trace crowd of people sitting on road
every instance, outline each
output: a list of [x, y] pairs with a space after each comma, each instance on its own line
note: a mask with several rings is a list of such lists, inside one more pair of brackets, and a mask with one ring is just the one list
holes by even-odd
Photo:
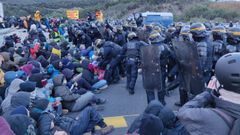
[[[107, 125], [100, 114], [106, 100], [97, 96], [110, 85], [117, 83], [124, 77], [128, 77], [126, 87], [130, 95], [133, 95], [138, 72], [141, 67], [140, 46], [164, 44], [167, 53], [161, 59], [162, 81], [158, 83], [165, 85], [159, 93], [159, 102], [151, 98], [151, 93], [147, 92], [149, 104], [143, 114], [138, 117], [130, 127], [126, 134], [155, 135], [226, 135], [230, 134], [235, 135], [240, 134], [240, 111], [239, 107], [240, 71], [240, 54], [236, 53], [240, 51], [240, 27], [220, 25], [221, 23], [210, 23], [206, 24], [198, 23], [185, 23], [178, 22], [167, 28], [154, 24], [143, 24], [142, 17], [123, 20], [107, 20], [103, 22], [93, 21], [90, 17], [86, 20], [73, 20], [54, 18], [45, 18], [35, 19], [30, 16], [23, 18], [14, 18], [6, 19], [2, 28], [11, 27], [23, 28], [27, 30], [28, 36], [26, 37], [16, 34], [4, 37], [4, 41], [0, 49], [0, 107], [1, 111], [0, 122], [0, 134], [5, 135], [83, 135], [99, 134], [103, 135], [111, 133], [115, 128], [111, 125]], [[198, 42], [198, 52], [204, 66], [204, 80], [206, 84], [210, 81], [209, 88], [193, 96], [182, 82], [184, 73], [179, 68], [173, 45], [175, 39], [188, 42], [193, 41]], [[168, 93], [169, 88], [176, 79], [179, 85], [180, 102], [175, 105], [182, 106], [177, 114], [167, 107], [164, 98]], [[206, 49], [210, 46], [206, 37], [211, 38], [211, 60], [212, 64], [206, 63], [206, 58], [210, 58]], [[99, 126], [101, 130], [95, 130], [95, 126]], [[209, 79], [216, 74], [216, 78]]]

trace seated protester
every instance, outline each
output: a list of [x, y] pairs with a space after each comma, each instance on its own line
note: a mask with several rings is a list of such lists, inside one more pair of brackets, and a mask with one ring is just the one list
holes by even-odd
[[47, 68], [49, 65], [49, 63], [45, 57], [41, 55], [41, 56], [38, 57], [37, 60], [38, 61], [40, 62], [42, 67], [45, 69], [47, 69]]
[[[159, 135], [161, 132], [164, 135], [167, 133], [169, 133], [171, 132], [167, 130], [170, 129], [177, 128], [183, 130], [184, 132], [184, 128], [179, 124], [175, 124], [176, 120], [176, 117], [172, 110], [167, 107], [162, 105], [159, 101], [155, 100], [151, 101], [145, 110], [143, 114], [136, 118], [129, 128], [127, 132], [127, 135], [131, 135], [132, 134], [137, 133], [141, 135]], [[172, 131], [171, 134], [167, 134], [170, 135], [175, 135], [175, 131]], [[149, 125], [146, 124], [148, 123]]]
[[29, 81], [25, 81], [25, 82], [20, 83], [19, 87], [20, 87], [19, 91], [29, 92], [33, 92], [35, 90], [36, 86], [36, 82]]
[[25, 78], [24, 75], [25, 74], [21, 71], [16, 72], [14, 71], [7, 71], [6, 73], [5, 71], [4, 78], [4, 85], [1, 90], [1, 92], [0, 92], [2, 97], [3, 97], [4, 100], [5, 96], [5, 92], [7, 87], [9, 87], [9, 86], [13, 80], [17, 78], [21, 79]]
[[4, 112], [11, 106], [11, 100], [12, 96], [20, 90], [20, 84], [24, 82], [23, 80], [19, 79], [14, 79], [11, 83], [9, 87], [6, 89], [5, 94], [5, 98], [2, 103], [1, 105], [3, 113]]
[[40, 41], [42, 42], [46, 42], [46, 38], [41, 28], [38, 28], [38, 36]]
[[35, 60], [37, 58], [37, 54], [40, 48], [40, 42], [39, 44], [36, 40], [36, 42], [32, 42], [34, 43], [30, 45], [30, 50], [29, 48], [30, 53], [30, 57]]
[[59, 74], [62, 69], [62, 65], [63, 66], [61, 61], [59, 60], [55, 60], [57, 61], [53, 61], [52, 64], [50, 64], [47, 70], [47, 72], [50, 76], [51, 79], [55, 77], [55, 76]]
[[[77, 88], [76, 90], [75, 88], [73, 92], [76, 93], [81, 93], [81, 90], [86, 90], [87, 91], [92, 90], [92, 87], [85, 79], [81, 78], [81, 75], [80, 78], [76, 79], [74, 78], [76, 81], [75, 85]], [[77, 75], [76, 77], [78, 77]]]
[[81, 56], [88, 57], [89, 57], [89, 54], [93, 49], [91, 46], [87, 48], [86, 48], [84, 44], [81, 44], [80, 46], [80, 50]]
[[69, 46], [69, 42], [68, 42], [65, 40], [66, 41], [62, 41], [60, 44], [61, 50], [61, 55], [62, 57], [66, 57], [68, 54]]
[[76, 53], [78, 54], [75, 54], [73, 58], [74, 72], [75, 74], [79, 74], [82, 73], [83, 68], [81, 67], [81, 63], [80, 63], [82, 59], [82, 55], [81, 57], [80, 53]]
[[[37, 97], [41, 98], [48, 99], [51, 104], [50, 103], [47, 109], [47, 111], [55, 111], [55, 109], [58, 109], [56, 110], [57, 112], [60, 108], [61, 110], [61, 106], [62, 105], [58, 104], [58, 97], [55, 98], [51, 97], [53, 86], [52, 82], [51, 80], [47, 80], [47, 75], [46, 77], [43, 73], [37, 72], [35, 73], [34, 73], [29, 77], [29, 81], [35, 82], [36, 83], [36, 87], [34, 91], [31, 93], [33, 94]], [[56, 105], [55, 103], [56, 101]]]
[[[84, 88], [88, 87], [87, 88], [91, 89], [90, 83], [88, 86], [84, 87], [80, 87], [80, 85], [78, 85], [78, 82], [82, 81], [86, 81], [81, 78], [77, 80], [79, 81], [74, 80], [76, 79], [74, 78], [78, 76], [77, 75], [75, 76], [74, 77], [74, 72], [71, 70], [67, 68], [66, 67], [63, 71], [62, 69], [62, 73], [66, 79], [67, 83], [68, 84], [66, 84], [71, 91], [72, 92], [76, 94], [80, 94], [81, 95], [86, 93], [88, 91]], [[86, 82], [82, 84], [87, 84], [85, 83], [89, 84]]]
[[17, 135], [23, 135], [27, 134], [36, 135], [36, 123], [35, 125], [34, 120], [30, 117], [29, 112], [26, 107], [22, 106], [18, 106], [20, 107], [15, 108], [11, 113], [6, 119], [9, 124], [12, 131]]
[[17, 69], [17, 64], [16, 66], [14, 62], [10, 60], [10, 53], [8, 52], [1, 52], [0, 55], [0, 66], [1, 68], [4, 72], [9, 71], [16, 71]]
[[72, 118], [64, 116], [60, 117], [54, 117], [54, 115], [47, 113], [43, 113], [40, 117], [38, 121], [39, 127], [39, 134], [44, 135], [54, 135], [58, 133], [64, 134], [77, 135], [82, 135], [87, 132], [91, 132], [94, 131], [95, 126], [99, 126], [101, 128], [100, 131], [100, 135], [106, 135], [110, 133], [114, 130], [114, 127], [112, 126], [107, 126], [100, 114], [93, 108], [94, 107], [89, 106], [85, 108], [84, 108], [76, 118]]
[[74, 70], [75, 66], [76, 67], [72, 60], [66, 57], [67, 58], [64, 58], [62, 59], [63, 69], [67, 68], [71, 70]]
[[195, 135], [229, 135], [230, 133], [233, 135], [239, 135], [240, 133], [239, 126], [240, 128], [240, 104], [239, 100], [240, 96], [240, 88], [239, 79], [240, 69], [238, 68], [240, 65], [240, 53], [231, 53], [223, 56], [218, 60], [215, 67], [215, 71], [216, 77], [219, 83], [220, 83], [219, 87], [215, 90], [208, 90], [202, 93], [197, 96], [192, 100], [186, 103], [179, 111], [178, 116], [177, 116], [179, 120], [184, 126], [190, 135], [194, 134]]
[[51, 55], [51, 52], [47, 50], [46, 45], [43, 43], [41, 43], [41, 45], [37, 53], [37, 57], [43, 56], [45, 59], [49, 59]]
[[52, 92], [51, 88], [50, 90], [49, 87], [46, 87], [48, 83], [47, 80], [47, 78], [45, 78], [43, 73], [35, 73], [31, 75], [28, 80], [34, 82], [36, 82], [36, 89], [34, 90], [34, 94], [35, 93], [37, 97], [44, 98], [48, 99], [48, 97], [49, 99]]
[[31, 41], [33, 41], [37, 39], [39, 39], [38, 31], [37, 30], [37, 26], [34, 24], [33, 23], [30, 27], [29, 35], [28, 39]]
[[32, 64], [26, 64], [21, 67], [19, 68], [23, 71], [24, 71], [27, 76], [30, 76], [32, 71], [34, 67]]
[[54, 89], [54, 93], [53, 91], [55, 97], [61, 97], [62, 99], [63, 108], [65, 108], [71, 111], [76, 112], [74, 111], [79, 111], [81, 110], [89, 104], [91, 103], [95, 103], [100, 104], [105, 102], [105, 100], [96, 98], [93, 93], [89, 92], [86, 93], [82, 95], [73, 93], [66, 85], [66, 83], [67, 83], [65, 78], [64, 75], [60, 74], [53, 78]]
[[92, 90], [96, 92], [100, 89], [106, 86], [107, 86], [107, 81], [105, 80], [98, 80], [98, 78], [99, 77], [95, 76], [94, 71], [94, 67], [90, 62], [89, 60], [83, 60], [81, 64], [83, 69], [82, 74], [82, 78], [86, 80], [92, 87], [91, 91]]
[[66, 79], [68, 81], [66, 82], [71, 82], [72, 77], [73, 79], [74, 74], [75, 73], [71, 70], [67, 68], [64, 68], [62, 71], [62, 73]]
[[27, 92], [26, 92], [21, 91], [14, 94], [11, 99], [11, 105], [8, 110], [7, 110], [3, 113], [3, 117], [7, 118], [8, 117], [10, 116], [12, 111], [16, 108], [20, 106], [23, 106], [27, 108], [30, 112], [31, 117], [37, 120], [41, 114], [42, 113], [46, 110], [49, 104], [49, 101], [47, 99], [41, 98], [36, 97], [34, 94]]
[[163, 128], [163, 124], [160, 118], [154, 115], [150, 114], [143, 114], [143, 117], [141, 122], [142, 122], [139, 129], [139, 135], [161, 135]]
[[33, 69], [36, 68], [40, 69], [42, 73], [43, 71], [43, 69], [40, 62], [36, 60], [32, 60], [27, 63], [28, 64], [32, 64], [33, 65]]
[[19, 65], [21, 59], [23, 59], [23, 58], [25, 54], [25, 53], [22, 47], [18, 47], [15, 51], [13, 55], [13, 59], [15, 64], [18, 65]]
[[3, 47], [2, 45], [0, 49], [1, 51], [2, 52], [8, 51], [9, 48], [14, 47], [15, 42], [14, 41], [13, 37], [11, 36], [6, 36], [7, 37], [4, 37], [5, 44], [3, 44]]

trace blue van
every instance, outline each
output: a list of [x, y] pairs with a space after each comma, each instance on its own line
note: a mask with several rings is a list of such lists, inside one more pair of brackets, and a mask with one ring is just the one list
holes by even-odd
[[154, 24], [161, 25], [165, 27], [168, 27], [173, 24], [173, 14], [169, 12], [144, 12], [146, 13], [142, 13], [142, 15], [144, 19], [143, 23], [146, 24]]

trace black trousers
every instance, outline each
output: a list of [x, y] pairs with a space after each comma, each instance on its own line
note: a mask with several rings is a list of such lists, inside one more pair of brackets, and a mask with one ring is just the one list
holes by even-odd
[[127, 78], [127, 88], [133, 90], [134, 90], [136, 82], [138, 75], [138, 63], [135, 61], [131, 60], [127, 60], [126, 64]]
[[[166, 91], [162, 90], [163, 91], [158, 91], [157, 94], [158, 99], [164, 106], [166, 104], [165, 99]], [[154, 90], [146, 90], [147, 98], [148, 103], [149, 103], [153, 100], [155, 100], [155, 94]]]

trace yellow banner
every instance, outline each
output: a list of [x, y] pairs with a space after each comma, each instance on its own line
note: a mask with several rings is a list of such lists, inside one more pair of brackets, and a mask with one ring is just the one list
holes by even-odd
[[60, 58], [61, 56], [61, 51], [58, 49], [52, 48], [52, 53], [59, 56]]
[[97, 10], [96, 13], [96, 19], [101, 22], [103, 22], [104, 18], [103, 14], [101, 10]]
[[75, 19], [79, 19], [79, 10], [67, 10], [66, 12], [67, 18], [77, 20]]

